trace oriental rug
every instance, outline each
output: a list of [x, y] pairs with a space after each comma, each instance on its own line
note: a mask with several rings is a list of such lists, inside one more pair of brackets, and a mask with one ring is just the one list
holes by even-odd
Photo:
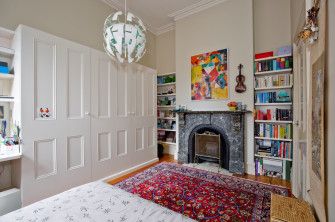
[[269, 221], [270, 213], [271, 192], [279, 195], [288, 196], [290, 191], [287, 188], [265, 184], [250, 180], [232, 176], [228, 176], [203, 170], [188, 167], [173, 163], [161, 163], [127, 179], [126, 179], [115, 185], [122, 189], [163, 206], [177, 212], [199, 221], [206, 221], [210, 222], [223, 221], [245, 222], [246, 221]]

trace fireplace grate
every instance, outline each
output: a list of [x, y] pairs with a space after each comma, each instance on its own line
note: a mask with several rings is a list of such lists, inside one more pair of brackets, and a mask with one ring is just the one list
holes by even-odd
[[195, 162], [199, 162], [199, 159], [203, 158], [217, 160], [215, 161], [219, 161], [220, 166], [221, 165], [221, 161], [220, 154], [221, 150], [220, 148], [221, 146], [220, 135], [212, 132], [207, 131], [201, 134], [197, 133], [195, 135]]

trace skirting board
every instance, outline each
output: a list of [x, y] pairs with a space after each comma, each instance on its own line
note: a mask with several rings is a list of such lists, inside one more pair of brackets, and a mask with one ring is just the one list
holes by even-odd
[[21, 194], [20, 190], [16, 188], [13, 188], [8, 190], [0, 192], [0, 216], [1, 216], [15, 210], [19, 209], [21, 206]]
[[157, 162], [160, 160], [157, 158], [155, 158], [151, 160], [140, 164], [132, 167], [120, 172], [114, 174], [109, 176], [102, 179], [101, 180], [105, 182], [109, 182], [108, 181], [125, 175], [133, 172], [134, 171], [135, 171], [141, 168]]

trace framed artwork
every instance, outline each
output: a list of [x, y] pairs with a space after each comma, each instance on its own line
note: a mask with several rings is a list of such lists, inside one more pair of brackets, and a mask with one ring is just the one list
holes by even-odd
[[210, 100], [217, 100], [228, 99], [229, 91], [228, 87], [229, 83], [228, 72], [228, 49], [221, 49], [223, 50], [212, 51], [214, 52], [205, 53], [197, 55], [191, 57], [191, 98], [193, 101]]
[[319, 221], [326, 221], [326, 198], [325, 151], [325, 97], [327, 88], [324, 86], [327, 85], [325, 80], [327, 75], [326, 66], [327, 57], [326, 54], [326, 49], [327, 11], [327, 1], [315, 1], [312, 6], [318, 8], [319, 14], [317, 17], [319, 28], [318, 39], [309, 46], [310, 50], [310, 72], [308, 78], [309, 89], [308, 108], [308, 134], [307, 138], [308, 142], [308, 151], [307, 151], [309, 167], [309, 176], [310, 188], [308, 192], [309, 196], [313, 203], [313, 206], [318, 217]]
[[311, 139], [312, 157], [312, 169], [316, 176], [321, 180], [321, 176], [323, 157], [322, 155], [324, 147], [324, 86], [325, 64], [325, 58], [323, 53], [312, 66], [312, 102], [312, 117], [311, 122], [312, 126], [311, 127], [312, 135]]

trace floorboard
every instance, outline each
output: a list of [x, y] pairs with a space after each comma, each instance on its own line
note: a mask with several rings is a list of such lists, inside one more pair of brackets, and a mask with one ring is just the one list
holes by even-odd
[[[235, 176], [243, 178], [260, 182], [268, 184], [280, 186], [285, 187], [289, 189], [291, 189], [291, 185], [289, 181], [284, 180], [276, 178], [269, 177], [263, 176], [258, 176], [246, 174], [244, 175], [238, 175], [234, 174], [233, 176]], [[162, 162], [172, 162], [177, 163], [177, 162], [172, 155], [165, 154], [165, 155], [156, 162], [145, 167], [139, 169], [133, 172], [117, 178], [116, 178], [109, 181], [107, 182], [112, 185], [118, 183], [143, 171]]]

